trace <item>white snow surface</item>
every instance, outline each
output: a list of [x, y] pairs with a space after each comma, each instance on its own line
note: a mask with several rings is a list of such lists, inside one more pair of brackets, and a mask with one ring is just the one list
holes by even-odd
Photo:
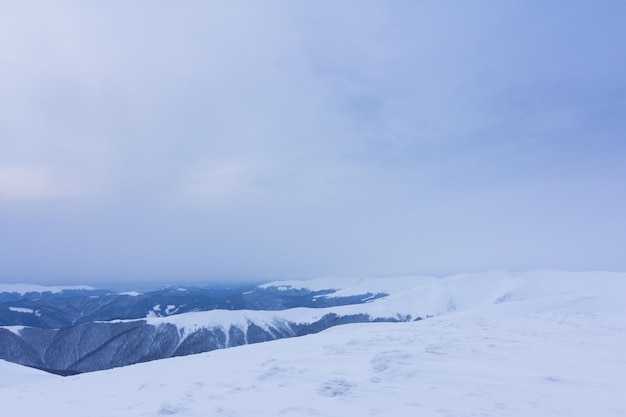
[[38, 293], [50, 292], [53, 293], [59, 293], [65, 290], [94, 290], [96, 288], [84, 285], [70, 286], [45, 286], [29, 284], [0, 284], [0, 293], [6, 292], [7, 293], [17, 293], [22, 295], [33, 292]]
[[171, 323], [184, 330], [185, 334], [202, 327], [222, 327], [227, 330], [231, 324], [246, 330], [249, 321], [262, 326], [276, 325], [285, 320], [298, 323], [313, 323], [329, 312], [341, 315], [368, 314], [372, 317], [405, 317], [410, 315], [412, 319], [419, 317], [435, 316], [468, 309], [487, 308], [499, 303], [514, 301], [551, 299], [556, 301], [584, 293], [588, 297], [596, 295], [605, 295], [609, 297], [626, 289], [626, 274], [606, 272], [566, 272], [547, 270], [536, 270], [523, 272], [493, 271], [470, 274], [459, 274], [441, 278], [430, 277], [370, 278], [326, 278], [307, 281], [279, 281], [270, 283], [265, 286], [304, 288], [315, 290], [339, 288], [338, 293], [348, 295], [383, 292], [391, 295], [367, 303], [325, 308], [297, 308], [279, 311], [219, 310], [187, 313], [161, 317], [148, 316], [147, 321], [152, 324]]
[[2, 328], [8, 330], [17, 335], [20, 335], [20, 332], [27, 326], [19, 325], [14, 325], [12, 326], [2, 326]]
[[[386, 298], [364, 305], [385, 311], [394, 305], [419, 311], [423, 302], [441, 315], [417, 322], [356, 324], [335, 327], [314, 335], [243, 346], [64, 378], [55, 378], [36, 384], [0, 388], [3, 413], [8, 415], [87, 416], [321, 416], [572, 416], [626, 416], [626, 273], [566, 273], [554, 271], [533, 271], [521, 273], [497, 272], [464, 274], [443, 278], [417, 279], [415, 287], [403, 287]], [[209, 315], [215, 323], [238, 316], [243, 322], [247, 314], [276, 312], [216, 311], [192, 314]], [[160, 321], [191, 320], [191, 314], [149, 320]], [[314, 314], [313, 309], [293, 309], [294, 317]]]
[[114, 294], [121, 295], [132, 296], [134, 297], [143, 295], [143, 293], [134, 291], [130, 291], [126, 292], [116, 293], [111, 293]]
[[9, 306], [8, 309], [13, 312], [16, 312], [28, 314], [34, 314], [35, 312], [34, 310], [29, 308], [13, 307]]
[[[26, 384], [31, 384], [44, 381], [60, 380], [62, 378], [39, 370], [16, 364], [5, 361], [0, 359], [0, 390], [7, 387]], [[11, 415], [19, 415], [19, 413], [8, 413]], [[3, 415], [6, 415], [3, 411]]]
[[260, 288], [267, 288], [274, 287], [280, 291], [284, 291], [292, 289], [307, 289], [313, 291], [318, 291], [332, 289], [337, 290], [330, 294], [319, 297], [342, 297], [365, 294], [369, 292], [374, 293], [393, 293], [412, 288], [422, 282], [426, 283], [431, 281], [434, 277], [420, 276], [407, 276], [405, 277], [371, 278], [365, 277], [328, 277], [309, 280], [297, 280], [275, 281], [259, 285]]

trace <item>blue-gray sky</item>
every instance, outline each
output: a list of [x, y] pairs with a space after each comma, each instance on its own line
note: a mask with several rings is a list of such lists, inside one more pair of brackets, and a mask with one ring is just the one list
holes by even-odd
[[626, 2], [556, 1], [170, 1], [0, 1], [0, 282], [71, 283], [174, 282], [354, 275], [442, 274], [498, 268], [517, 270], [535, 268], [626, 270]]

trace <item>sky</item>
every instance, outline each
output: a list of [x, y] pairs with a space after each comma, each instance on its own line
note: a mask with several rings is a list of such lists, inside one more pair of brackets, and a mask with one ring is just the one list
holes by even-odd
[[626, 24], [626, 1], [598, 1], [230, 1], [0, 1], [0, 283], [60, 284], [179, 282], [183, 283], [348, 276], [436, 275], [493, 269], [523, 270], [537, 268], [626, 271]]

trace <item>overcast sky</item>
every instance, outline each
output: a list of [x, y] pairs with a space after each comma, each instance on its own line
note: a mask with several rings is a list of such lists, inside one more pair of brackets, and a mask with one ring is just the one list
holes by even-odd
[[499, 268], [513, 269], [626, 270], [626, 4], [621, 1], [236, 1], [0, 1], [0, 282], [65, 283], [198, 282], [361, 275], [443, 274]]

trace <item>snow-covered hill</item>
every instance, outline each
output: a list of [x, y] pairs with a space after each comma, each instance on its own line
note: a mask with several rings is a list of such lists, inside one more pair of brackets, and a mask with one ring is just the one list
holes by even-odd
[[106, 321], [118, 319], [140, 319], [148, 317], [161, 317], [191, 312], [217, 310], [281, 310], [298, 307], [320, 308], [359, 303], [364, 299], [372, 300], [386, 294], [366, 293], [345, 296], [319, 297], [334, 291], [326, 290], [315, 291], [303, 289], [284, 290], [273, 287], [257, 287], [252, 284], [245, 284], [230, 286], [215, 284], [208, 287], [188, 286], [169, 286], [146, 292], [128, 291], [119, 293], [102, 289], [87, 289], [90, 287], [46, 287], [17, 284], [0, 286], [0, 326], [25, 326], [50, 329], [68, 327], [96, 321]]
[[29, 293], [59, 293], [65, 291], [77, 291], [82, 290], [86, 291], [95, 290], [93, 287], [84, 285], [74, 286], [47, 286], [28, 284], [0, 284], [0, 293], [6, 292], [7, 293], [14, 293], [22, 295]]
[[578, 298], [603, 297], [607, 303], [618, 304], [626, 284], [626, 274], [606, 273], [572, 273], [540, 270], [520, 273], [497, 271], [475, 274], [461, 274], [442, 278], [430, 277], [409, 277], [374, 279], [361, 278], [347, 279], [327, 278], [309, 281], [285, 281], [268, 283], [248, 292], [259, 292], [253, 297], [276, 299], [276, 292], [288, 293], [301, 300], [322, 305], [334, 305], [329, 299], [355, 299], [359, 303], [320, 308], [293, 308], [282, 310], [215, 310], [133, 320], [95, 321], [59, 329], [52, 329], [17, 326], [0, 327], [0, 358], [65, 374], [105, 369], [174, 356], [180, 356], [235, 346], [315, 333], [336, 325], [351, 323], [382, 321], [412, 321], [454, 312], [490, 308], [495, 305], [517, 301], [530, 301], [549, 305]]
[[16, 364], [0, 360], [0, 388], [5, 388], [11, 386], [36, 383], [47, 380], [54, 380], [60, 378], [60, 377], [46, 372]]
[[[626, 278], [623, 274], [597, 273], [572, 274], [550, 271], [536, 271], [520, 274], [497, 272], [422, 279], [417, 286], [399, 284], [389, 297], [368, 304], [342, 307], [398, 311], [411, 314], [444, 313], [418, 322], [353, 324], [340, 326], [315, 334], [141, 364], [43, 382], [37, 385], [0, 388], [0, 400], [7, 415], [90, 416], [152, 416], [167, 415], [190, 416], [327, 416], [350, 415], [375, 416], [619, 416], [626, 415], [626, 397], [622, 394], [626, 381]], [[292, 283], [279, 286], [317, 285], [316, 283]], [[354, 281], [354, 285], [366, 285], [364, 281]], [[166, 320], [184, 320], [175, 316]]]
[[570, 272], [550, 270], [537, 270], [514, 272], [496, 270], [478, 273], [458, 274], [439, 278], [426, 276], [387, 278], [325, 278], [306, 281], [280, 281], [264, 284], [263, 287], [275, 287], [285, 289], [304, 289], [319, 290], [323, 288], [335, 288], [339, 291], [319, 297], [347, 296], [352, 294], [375, 293], [385, 293], [390, 295], [365, 305], [342, 306], [334, 311], [370, 313], [378, 315], [401, 313], [415, 316], [438, 315], [450, 312], [490, 306], [494, 304], [515, 300], [544, 299], [577, 296], [605, 296], [610, 297], [626, 291], [626, 273], [602, 272]]

